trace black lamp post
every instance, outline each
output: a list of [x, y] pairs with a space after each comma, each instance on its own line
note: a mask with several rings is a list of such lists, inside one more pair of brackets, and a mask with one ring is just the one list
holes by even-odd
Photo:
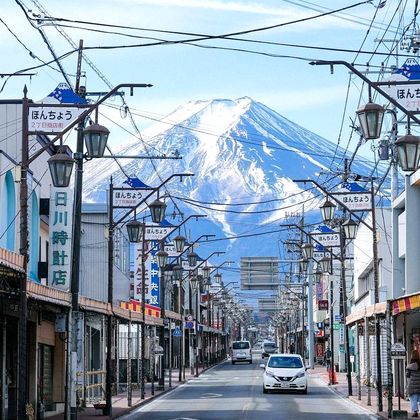
[[326, 199], [322, 206], [320, 208], [322, 216], [324, 223], [328, 223], [332, 221], [333, 220], [336, 208], [336, 205], [327, 199]]
[[370, 102], [369, 102], [363, 106], [356, 111], [357, 116], [358, 114], [359, 121], [363, 136], [367, 140], [380, 138], [381, 132], [382, 124], [385, 112], [385, 108], [380, 105]]
[[177, 253], [181, 253], [184, 249], [186, 239], [185, 237], [181, 235], [177, 235], [173, 240], [175, 248]]
[[109, 130], [105, 127], [101, 125], [95, 123], [85, 128], [83, 131], [87, 153], [88, 156], [92, 158], [101, 158], [104, 154], [109, 134]]
[[195, 315], [196, 323], [196, 328], [195, 330], [196, 334], [194, 342], [195, 365], [195, 376], [198, 377], [198, 325], [200, 321], [199, 305], [200, 303], [200, 288], [203, 278], [201, 275], [197, 275], [190, 278], [190, 282], [192, 290], [196, 292], [196, 311]]
[[151, 203], [148, 206], [150, 210], [151, 216], [153, 223], [161, 223], [165, 217], [166, 203], [158, 199], [156, 200], [155, 200]]
[[134, 243], [138, 243], [142, 241], [143, 224], [140, 222], [136, 220], [132, 220], [126, 223], [126, 225], [129, 242]]
[[343, 231], [344, 229], [345, 238], [349, 240], [354, 240], [356, 236], [358, 225], [353, 219], [349, 218], [349, 219], [345, 221], [342, 225]]
[[420, 152], [420, 137], [409, 134], [399, 138], [395, 143], [397, 150], [399, 161], [400, 166], [403, 171], [414, 172], [419, 168]]
[[304, 243], [302, 246], [302, 251], [305, 259], [308, 260], [312, 259], [313, 257], [313, 245], [310, 243]]
[[63, 153], [60, 149], [56, 154], [52, 156], [48, 159], [48, 163], [53, 184], [56, 187], [68, 187], [70, 181], [73, 168], [75, 160], [71, 158], [68, 154]]
[[191, 251], [187, 256], [189, 266], [191, 267], [195, 267], [197, 263], [198, 255], [193, 251]]

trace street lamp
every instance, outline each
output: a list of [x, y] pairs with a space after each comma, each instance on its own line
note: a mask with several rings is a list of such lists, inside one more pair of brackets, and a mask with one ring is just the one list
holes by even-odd
[[165, 251], [161, 250], [156, 253], [156, 255], [157, 259], [159, 268], [162, 270], [167, 264], [168, 258], [168, 253]]
[[300, 271], [303, 273], [307, 272], [308, 266], [308, 259], [304, 258], [299, 261], [300, 267]]
[[353, 219], [349, 218], [349, 219], [344, 222], [343, 221], [342, 228], [343, 228], [346, 239], [351, 240], [355, 240], [356, 236], [358, 225]]
[[182, 280], [183, 269], [182, 266], [178, 265], [175, 265], [172, 270], [173, 270], [174, 281], [179, 282], [181, 280]]
[[359, 121], [363, 136], [367, 140], [376, 139], [380, 137], [383, 120], [385, 112], [385, 108], [380, 105], [374, 103], [370, 101], [369, 102], [357, 110], [356, 113], [358, 115]]
[[48, 161], [49, 168], [53, 184], [56, 187], [68, 187], [71, 177], [72, 171], [74, 164], [75, 160], [73, 159], [60, 148], [57, 153], [49, 158]]
[[399, 138], [395, 143], [399, 159], [399, 163], [402, 170], [412, 172], [416, 171], [419, 167], [420, 153], [420, 137], [409, 134]]
[[210, 274], [211, 268], [210, 266], [205, 266], [201, 268], [203, 276], [203, 277], [206, 281], [206, 283], [208, 279]]
[[175, 248], [177, 253], [181, 253], [184, 249], [186, 239], [185, 237], [181, 235], [177, 235], [173, 240]]
[[157, 199], [148, 205], [148, 206], [150, 210], [151, 216], [153, 223], [161, 223], [165, 217], [166, 203]]
[[96, 123], [87, 127], [83, 130], [84, 138], [87, 151], [87, 155], [91, 158], [99, 158], [103, 157], [107, 142], [110, 131], [105, 127]]
[[302, 251], [305, 259], [308, 260], [312, 259], [313, 257], [313, 245], [310, 243], [304, 243], [302, 246]]
[[214, 276], [214, 280], [217, 284], [221, 284], [222, 282], [222, 275], [220, 273], [216, 273]]
[[320, 208], [322, 216], [324, 223], [328, 223], [332, 221], [333, 220], [336, 208], [336, 205], [329, 200], [328, 201], [328, 197]]
[[315, 275], [316, 277], [319, 271], [322, 273], [332, 273], [331, 260], [329, 257], [325, 256], [319, 261]]
[[134, 243], [138, 243], [142, 241], [143, 224], [137, 220], [130, 220], [126, 225], [129, 242]]
[[191, 267], [195, 267], [197, 263], [198, 255], [193, 251], [191, 251], [187, 256], [189, 266]]

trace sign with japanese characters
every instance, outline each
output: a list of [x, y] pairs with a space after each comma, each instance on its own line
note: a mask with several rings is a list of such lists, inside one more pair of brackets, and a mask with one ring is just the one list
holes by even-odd
[[[145, 299], [147, 303], [153, 306], [160, 306], [160, 294], [159, 269], [156, 254], [159, 248], [156, 243], [145, 242], [145, 272], [144, 276], [145, 280], [144, 284], [145, 290]], [[134, 291], [133, 296], [135, 300], [142, 301], [142, 275], [143, 277], [142, 268], [142, 243], [134, 244], [134, 268], [133, 279]]]
[[48, 284], [53, 287], [66, 291], [70, 289], [71, 271], [71, 253], [72, 231], [73, 209], [73, 196], [71, 188], [61, 188], [51, 187], [50, 206], [49, 252], [49, 257]]
[[59, 133], [65, 129], [70, 124], [77, 119], [84, 109], [76, 106], [72, 106], [67, 106], [29, 106], [28, 119], [28, 128], [29, 132], [42, 132], [48, 134], [54, 134]]
[[318, 310], [328, 310], [328, 300], [318, 300]]
[[131, 208], [135, 207], [140, 204], [143, 198], [143, 192], [135, 189], [127, 188], [113, 188], [113, 208]]
[[352, 211], [368, 211], [372, 210], [371, 192], [367, 190], [356, 182], [344, 182], [337, 191], [336, 191], [331, 195], [339, 202]]
[[340, 246], [340, 237], [339, 232], [337, 232], [325, 225], [320, 225], [314, 230], [310, 233], [318, 243], [319, 242], [323, 247], [333, 247]]
[[[396, 84], [380, 86], [383, 90], [394, 99], [408, 111], [420, 111], [420, 66], [414, 58], [411, 58], [406, 60], [406, 61], [400, 68], [396, 69], [388, 80], [392, 82], [397, 82]], [[414, 82], [418, 79], [419, 83], [406, 84], [398, 83], [399, 82], [406, 82], [410, 81]]]
[[175, 226], [163, 226], [156, 224], [152, 225], [147, 225], [145, 229], [145, 240], [148, 241], [159, 241], [163, 239], [169, 235], [174, 231], [175, 231], [177, 227]]

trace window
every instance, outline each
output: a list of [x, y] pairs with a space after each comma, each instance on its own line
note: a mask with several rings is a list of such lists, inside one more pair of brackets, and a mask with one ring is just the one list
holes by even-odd
[[249, 342], [234, 342], [232, 346], [233, 349], [236, 350], [240, 350], [249, 349], [250, 347], [250, 346]]
[[271, 357], [268, 364], [268, 367], [277, 368], [299, 368], [303, 367], [302, 360], [298, 357], [292, 357], [294, 356], [286, 357], [282, 357], [278, 356], [280, 357]]

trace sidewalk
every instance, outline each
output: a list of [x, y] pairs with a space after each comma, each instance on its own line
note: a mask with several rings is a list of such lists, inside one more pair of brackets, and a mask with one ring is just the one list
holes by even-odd
[[[152, 383], [145, 383], [145, 397], [142, 401], [140, 397], [140, 390], [136, 388], [133, 388], [132, 393], [132, 403], [131, 407], [128, 407], [127, 398], [127, 392], [121, 392], [117, 395], [112, 397], [112, 419], [117, 418], [125, 414], [142, 405], [147, 403], [161, 395], [170, 391], [182, 384], [194, 378], [194, 376], [191, 372], [190, 367], [186, 367], [185, 372], [185, 381], [179, 382], [179, 369], [172, 369], [172, 388], [169, 387], [169, 379], [168, 372], [166, 369], [165, 384], [165, 390], [161, 391], [157, 390], [158, 383], [155, 381], [154, 388], [154, 395], [152, 395]], [[104, 416], [101, 409], [96, 409], [92, 406], [80, 409], [78, 412], [78, 420], [84, 420], [93, 419], [97, 420], [104, 419], [109, 419], [109, 416]], [[52, 420], [60, 420], [64, 418], [64, 413], [45, 418]], [[199, 375], [215, 365], [213, 365], [208, 368], [199, 367]]]
[[[360, 400], [359, 397], [359, 388], [355, 376], [352, 376], [352, 396], [348, 396], [347, 374], [343, 372], [337, 372], [336, 377], [338, 384], [329, 386], [338, 394], [364, 407], [380, 417], [388, 420], [388, 398], [386, 392], [384, 393], [383, 400], [383, 411], [378, 413], [377, 408], [377, 395], [376, 388], [370, 388], [371, 394], [371, 405], [368, 405], [368, 387], [362, 383], [360, 391]], [[315, 369], [307, 372], [312, 376], [317, 376], [327, 384], [329, 381], [327, 370], [325, 366], [315, 365]], [[407, 411], [409, 418], [412, 414], [410, 410], [410, 403], [403, 398], [400, 399], [401, 409]], [[393, 411], [398, 410], [398, 398], [393, 396]], [[406, 417], [398, 417], [402, 419]]]

